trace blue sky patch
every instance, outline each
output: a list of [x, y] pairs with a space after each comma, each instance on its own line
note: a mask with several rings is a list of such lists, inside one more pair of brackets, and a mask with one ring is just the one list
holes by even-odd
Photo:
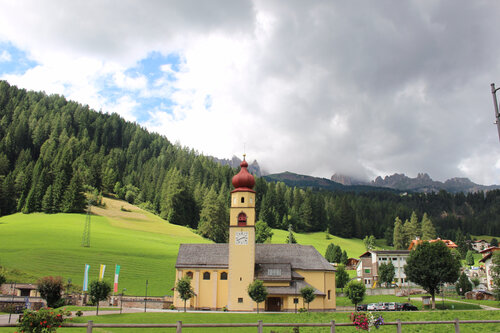
[[[162, 55], [160, 52], [150, 52], [147, 57], [137, 62], [135, 66], [130, 68], [125, 71], [125, 75], [134, 78], [144, 76], [147, 81], [147, 85], [146, 89], [151, 92], [160, 88], [156, 86], [157, 82], [162, 81], [167, 85], [176, 80], [174, 73], [180, 71], [181, 57], [177, 54]], [[139, 91], [123, 89], [116, 86], [114, 82], [113, 77], [110, 75], [105, 77], [99, 82], [100, 88], [100, 94], [113, 103], [118, 101], [122, 96], [128, 96], [139, 104], [134, 108], [134, 115], [138, 122], [147, 122], [150, 117], [149, 112], [160, 110], [164, 112], [170, 113], [174, 104], [169, 95], [161, 96], [154, 95], [150, 97], [141, 96]], [[164, 65], [169, 65], [170, 71], [161, 70]]]
[[8, 42], [0, 42], [0, 75], [11, 74], [19, 75], [24, 73], [31, 68], [33, 68], [38, 65], [36, 62], [28, 58], [25, 52], [15, 47], [12, 43]]

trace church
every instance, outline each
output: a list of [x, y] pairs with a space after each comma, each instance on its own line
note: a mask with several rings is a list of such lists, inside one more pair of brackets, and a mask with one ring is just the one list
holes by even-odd
[[[305, 307], [299, 291], [309, 285], [315, 289], [316, 299], [308, 306], [315, 311], [332, 311], [336, 309], [335, 286], [335, 268], [312, 246], [293, 244], [255, 244], [255, 203], [256, 193], [253, 189], [256, 180], [247, 170], [248, 165], [244, 156], [239, 173], [232, 178], [234, 189], [231, 193], [231, 199], [229, 231], [229, 244], [181, 244], [176, 263], [176, 281], [184, 276], [190, 276], [195, 296], [188, 301], [188, 306], [193, 309], [219, 310], [225, 308], [230, 311], [255, 311], [256, 304], [247, 293], [248, 285], [257, 279], [262, 280], [268, 292], [264, 307], [266, 311], [294, 311], [298, 308]], [[175, 290], [174, 295], [174, 306], [183, 307], [183, 302]], [[262, 302], [259, 307], [263, 307]]]

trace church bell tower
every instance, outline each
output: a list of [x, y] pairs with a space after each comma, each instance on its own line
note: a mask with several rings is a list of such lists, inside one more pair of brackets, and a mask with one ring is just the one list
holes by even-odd
[[230, 221], [229, 232], [229, 244], [228, 305], [228, 309], [234, 311], [252, 311], [254, 307], [254, 303], [248, 294], [247, 289], [248, 285], [254, 281], [255, 253], [255, 192], [253, 188], [255, 184], [255, 179], [247, 170], [248, 164], [245, 159], [245, 154], [244, 158], [240, 165], [241, 169], [239, 173], [233, 177], [232, 183], [235, 188], [231, 193]]

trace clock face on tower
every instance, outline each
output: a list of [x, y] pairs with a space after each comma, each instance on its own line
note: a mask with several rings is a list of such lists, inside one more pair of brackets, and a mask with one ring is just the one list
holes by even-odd
[[238, 245], [247, 245], [248, 243], [248, 232], [236, 232], [235, 235], [235, 244]]

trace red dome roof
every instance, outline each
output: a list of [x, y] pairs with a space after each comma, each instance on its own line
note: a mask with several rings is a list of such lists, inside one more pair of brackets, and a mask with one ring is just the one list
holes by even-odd
[[244, 159], [241, 163], [240, 165], [241, 169], [239, 173], [232, 178], [232, 183], [236, 190], [237, 189], [245, 189], [252, 190], [255, 184], [255, 180], [253, 176], [247, 171], [248, 164]]

